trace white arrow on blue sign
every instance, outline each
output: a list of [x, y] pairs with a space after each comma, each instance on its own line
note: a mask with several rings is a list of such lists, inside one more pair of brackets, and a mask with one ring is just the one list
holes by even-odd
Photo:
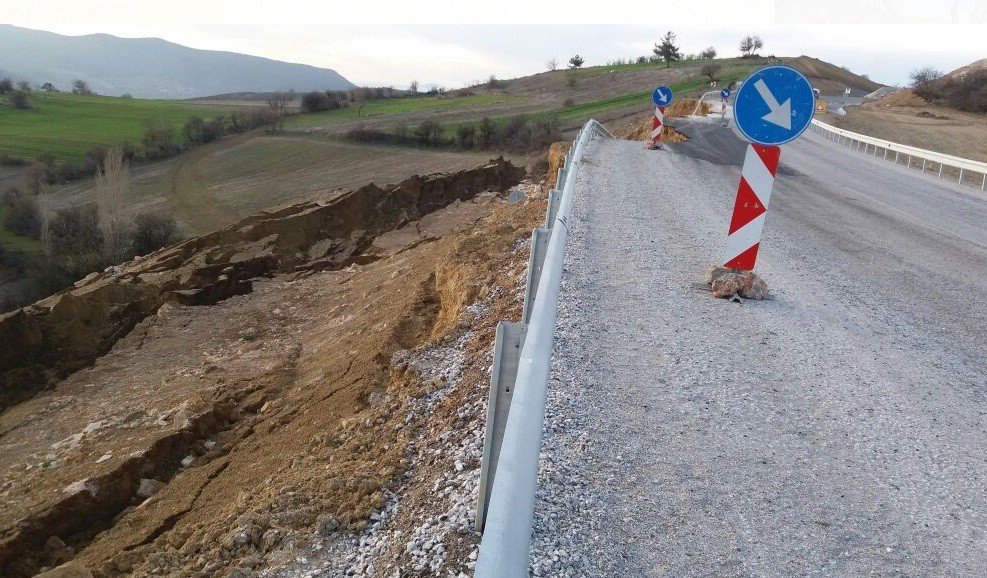
[[663, 107], [668, 106], [672, 101], [674, 96], [672, 89], [666, 86], [658, 86], [652, 94], [654, 105]]
[[741, 86], [734, 100], [734, 114], [736, 127], [747, 140], [764, 145], [781, 145], [796, 139], [810, 125], [815, 105], [815, 95], [807, 78], [796, 70], [783, 66], [771, 66], [755, 72]]
[[723, 99], [725, 99], [729, 98], [731, 92], [729, 88], [726, 88], [722, 89], [720, 94]]

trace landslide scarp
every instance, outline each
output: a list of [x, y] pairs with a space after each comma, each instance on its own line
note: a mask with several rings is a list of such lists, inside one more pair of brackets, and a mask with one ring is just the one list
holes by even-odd
[[250, 293], [254, 279], [303, 268], [312, 269], [335, 269], [374, 258], [366, 253], [377, 236], [456, 202], [467, 200], [484, 190], [502, 191], [522, 178], [523, 170], [500, 158], [476, 168], [455, 173], [412, 177], [398, 184], [383, 188], [371, 184], [327, 200], [317, 199], [250, 217], [228, 228], [187, 241], [83, 279], [70, 289], [0, 317], [0, 410], [26, 399], [72, 372], [90, 365], [140, 321], [169, 301], [190, 305], [209, 305], [234, 295]]

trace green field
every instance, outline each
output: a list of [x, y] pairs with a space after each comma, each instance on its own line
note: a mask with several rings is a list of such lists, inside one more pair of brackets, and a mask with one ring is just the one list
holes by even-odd
[[4, 103], [0, 108], [0, 152], [31, 159], [45, 153], [51, 154], [58, 160], [81, 160], [88, 149], [98, 145], [116, 145], [124, 142], [139, 143], [142, 138], [144, 123], [148, 119], [166, 123], [176, 128], [177, 135], [188, 118], [194, 114], [207, 119], [228, 111], [229, 107], [196, 104], [180, 101], [131, 99], [100, 96], [86, 96], [67, 94], [46, 94], [34, 92], [30, 95], [31, 110], [16, 110]]
[[294, 129], [323, 126], [334, 121], [351, 120], [401, 114], [430, 113], [454, 110], [466, 110], [494, 105], [507, 104], [522, 101], [523, 97], [507, 95], [485, 94], [469, 96], [424, 96], [405, 98], [375, 100], [362, 105], [353, 104], [341, 109], [311, 114], [297, 115], [286, 120], [285, 126]]

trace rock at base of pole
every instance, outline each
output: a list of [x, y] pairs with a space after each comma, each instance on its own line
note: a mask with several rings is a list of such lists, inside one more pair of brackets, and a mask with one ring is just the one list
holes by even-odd
[[732, 299], [739, 296], [745, 299], [760, 300], [767, 298], [769, 292], [766, 282], [751, 271], [736, 270], [721, 266], [711, 265], [707, 270], [705, 277], [706, 284], [710, 286], [713, 297]]

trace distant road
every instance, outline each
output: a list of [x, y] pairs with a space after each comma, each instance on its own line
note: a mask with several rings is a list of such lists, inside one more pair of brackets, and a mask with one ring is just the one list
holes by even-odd
[[784, 148], [757, 268], [772, 289], [772, 300], [739, 304], [714, 299], [697, 285], [707, 265], [718, 260], [737, 185], [745, 145], [719, 123], [677, 120], [675, 124], [692, 139], [660, 152], [646, 151], [640, 142], [594, 141], [578, 176], [563, 290], [537, 507], [534, 562], [536, 575], [694, 578], [766, 577], [940, 576], [982, 578], [987, 570], [987, 200], [981, 192], [855, 153], [810, 134]]

